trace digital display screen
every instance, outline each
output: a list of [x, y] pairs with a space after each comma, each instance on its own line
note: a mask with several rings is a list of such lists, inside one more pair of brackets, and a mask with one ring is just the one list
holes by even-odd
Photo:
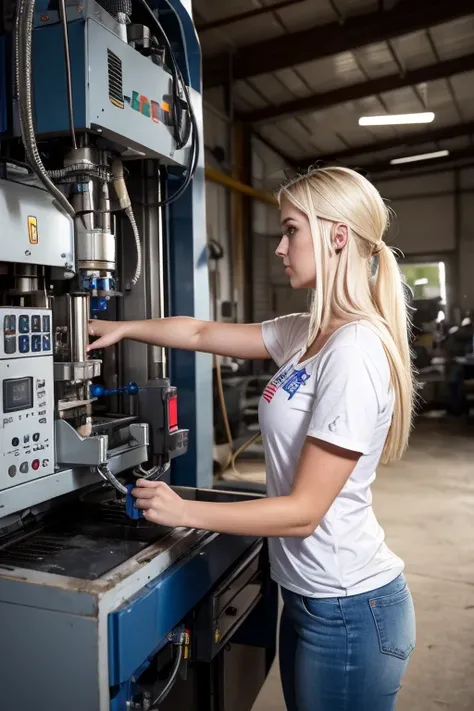
[[31, 408], [33, 407], [33, 377], [26, 377], [22, 378], [3, 380], [3, 409], [4, 413], [9, 413]]

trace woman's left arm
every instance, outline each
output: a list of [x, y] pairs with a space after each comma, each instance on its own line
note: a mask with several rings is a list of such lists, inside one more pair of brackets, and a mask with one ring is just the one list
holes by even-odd
[[146, 519], [165, 526], [194, 528], [229, 534], [269, 537], [309, 537], [318, 526], [349, 478], [359, 458], [360, 454], [308, 436], [304, 445], [291, 493], [285, 496], [266, 498], [234, 503], [219, 503], [184, 500], [164, 483], [139, 480], [133, 494], [137, 500], [137, 507], [143, 510]]

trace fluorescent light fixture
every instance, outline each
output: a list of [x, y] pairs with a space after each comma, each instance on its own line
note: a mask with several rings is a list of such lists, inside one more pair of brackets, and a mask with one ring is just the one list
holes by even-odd
[[421, 278], [414, 281], [414, 286], [422, 286], [428, 284], [428, 279], [426, 278]]
[[391, 165], [398, 165], [408, 163], [445, 157], [449, 155], [449, 150], [441, 150], [438, 151], [422, 154], [393, 159], [390, 162]]
[[414, 124], [431, 123], [434, 119], [436, 115], [432, 112], [421, 112], [423, 113], [401, 114], [398, 115], [392, 114], [359, 117], [359, 126], [374, 126], [393, 125]]

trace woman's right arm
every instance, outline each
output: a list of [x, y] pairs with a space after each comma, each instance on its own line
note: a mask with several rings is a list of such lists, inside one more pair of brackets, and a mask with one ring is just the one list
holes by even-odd
[[89, 335], [99, 338], [89, 345], [89, 351], [107, 347], [125, 339], [176, 349], [204, 352], [224, 356], [242, 359], [269, 359], [270, 356], [265, 346], [262, 334], [261, 324], [240, 324], [203, 321], [188, 317], [170, 317], [170, 318], [120, 322], [93, 320], [89, 322]]

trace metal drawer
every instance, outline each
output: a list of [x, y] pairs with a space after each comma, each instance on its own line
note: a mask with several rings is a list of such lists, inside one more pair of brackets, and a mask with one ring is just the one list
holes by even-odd
[[263, 543], [259, 541], [245, 558], [205, 601], [201, 604], [196, 612], [194, 637], [195, 641], [194, 656], [195, 660], [205, 662], [210, 661], [229, 640], [262, 598], [264, 575], [262, 556]]

